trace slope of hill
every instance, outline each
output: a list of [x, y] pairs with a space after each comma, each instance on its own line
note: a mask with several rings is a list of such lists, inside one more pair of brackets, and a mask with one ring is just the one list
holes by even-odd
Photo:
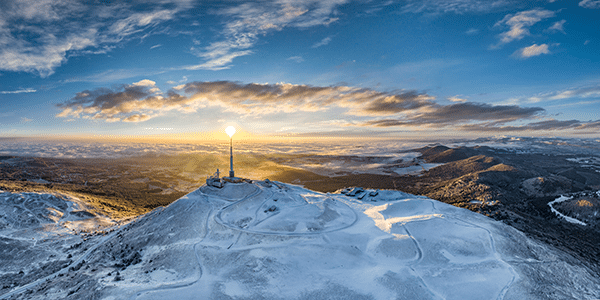
[[[599, 298], [599, 280], [570, 255], [552, 247], [532, 240], [513, 228], [475, 213], [427, 198], [389, 190], [355, 190], [351, 195], [314, 192], [298, 186], [266, 181], [227, 183], [223, 189], [204, 186], [163, 208], [158, 208], [125, 225], [83, 240], [76, 231], [64, 245], [72, 244], [77, 251], [66, 249], [58, 255], [33, 256], [31, 266], [56, 259], [68, 260], [46, 273], [37, 275], [33, 269], [3, 271], [2, 278], [11, 278], [0, 292], [0, 299], [320, 299], [590, 299]], [[50, 251], [49, 246], [18, 240], [17, 236], [4, 237], [4, 251], [10, 251], [17, 242], [32, 253]], [[50, 232], [61, 232], [64, 224], [59, 217]], [[1, 265], [10, 264], [11, 258], [5, 255]], [[47, 201], [43, 206], [60, 207]]]

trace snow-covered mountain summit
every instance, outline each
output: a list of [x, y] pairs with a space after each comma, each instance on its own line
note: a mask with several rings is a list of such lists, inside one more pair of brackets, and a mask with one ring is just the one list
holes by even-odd
[[292, 185], [265, 181], [248, 181], [239, 183], [226, 182], [222, 188], [203, 186], [166, 207], [157, 209], [118, 229], [102, 239], [93, 240], [93, 248], [76, 260], [77, 264], [46, 278], [30, 283], [26, 289], [16, 289], [0, 295], [0, 299], [13, 298], [42, 299], [56, 298], [91, 299], [573, 299], [592, 299], [600, 297], [599, 280], [567, 254], [529, 239], [519, 231], [481, 215], [427, 198], [394, 191], [354, 191], [350, 193], [323, 194]]

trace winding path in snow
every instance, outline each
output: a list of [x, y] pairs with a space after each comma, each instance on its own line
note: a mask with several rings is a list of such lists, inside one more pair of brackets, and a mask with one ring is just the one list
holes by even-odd
[[[511, 265], [505, 261], [501, 259], [501, 255], [498, 252], [495, 244], [495, 240], [490, 230], [484, 227], [462, 219], [457, 219], [453, 218], [453, 220], [460, 222], [465, 223], [473, 227], [481, 229], [487, 232], [490, 242], [490, 246], [493, 252], [494, 256], [499, 261], [505, 264], [509, 269], [512, 275], [510, 282], [505, 285], [498, 295], [496, 299], [499, 300], [505, 299], [504, 298], [509, 289], [513, 284], [519, 276]], [[435, 206], [436, 203], [433, 201], [431, 201], [434, 209], [439, 211]]]
[[203, 267], [201, 263], [200, 259], [198, 255], [197, 246], [201, 244], [206, 238], [210, 232], [209, 228], [209, 223], [212, 218], [214, 211], [213, 203], [212, 205], [208, 200], [208, 195], [203, 193], [204, 199], [206, 202], [210, 204], [210, 209], [207, 215], [205, 226], [206, 231], [204, 237], [198, 242], [194, 244], [193, 249], [199, 269], [199, 273], [197, 278], [189, 282], [168, 284], [161, 285], [155, 288], [145, 289], [138, 291], [128, 299], [133, 300], [148, 293], [157, 292], [168, 290], [172, 290], [191, 286], [195, 284], [200, 281], [203, 275]]
[[[252, 198], [265, 191], [259, 187], [256, 191], [235, 202], [220, 208], [218, 212], [214, 214], [214, 208], [212, 205], [207, 217], [205, 226], [206, 230], [205, 236], [198, 243], [194, 244], [194, 250], [197, 262], [200, 270], [199, 275], [195, 280], [185, 283], [161, 285], [159, 287], [142, 290], [137, 292], [128, 299], [133, 300], [154, 292], [161, 292], [189, 287], [197, 284], [202, 278], [203, 273], [202, 272], [203, 268], [196, 247], [202, 244], [211, 231], [210, 230], [209, 224], [211, 220], [220, 225], [240, 232], [234, 243], [230, 245], [227, 249], [233, 246], [239, 239], [242, 232], [245, 232], [255, 234], [261, 234], [287, 236], [312, 235], [332, 232], [342, 230], [355, 224], [358, 218], [355, 211], [351, 209], [354, 214], [354, 219], [352, 223], [342, 228], [336, 228], [332, 230], [306, 233], [296, 233], [290, 232], [286, 233], [264, 232], [259, 232], [247, 230], [232, 226], [223, 221], [220, 217], [221, 212], [227, 208], [239, 204]], [[269, 191], [270, 193], [261, 204], [255, 213], [257, 213], [262, 205], [273, 198], [274, 193]], [[202, 193], [207, 202], [209, 197], [215, 196]], [[257, 246], [253, 247], [248, 247], [248, 249], [252, 248], [262, 248], [265, 246]], [[213, 197], [219, 200], [226, 200], [219, 197]]]
[[548, 203], [551, 209], [551, 211], [561, 218], [562, 218], [568, 222], [584, 226], [588, 226], [587, 225], [586, 223], [574, 218], [565, 215], [560, 212], [553, 207], [554, 204], [563, 202], [569, 200], [573, 199], [573, 197], [568, 197], [561, 195], [560, 197]]
[[[208, 201], [209, 197], [213, 197], [220, 201], [225, 201], [229, 202], [229, 200], [216, 196], [201, 192], [202, 196], [204, 196], [204, 200], [211, 206], [206, 218], [205, 227], [206, 231], [204, 237], [198, 242], [194, 244], [193, 249], [199, 269], [199, 273], [197, 278], [189, 282], [180, 283], [166, 284], [154, 288], [144, 289], [136, 292], [128, 299], [133, 300], [154, 292], [160, 292], [184, 288], [192, 286], [198, 283], [203, 278], [203, 267], [198, 253], [197, 246], [203, 242], [211, 232], [209, 224], [211, 220], [215, 220], [214, 205]], [[245, 201], [261, 193], [262, 191], [259, 187], [256, 191], [233, 203], [224, 207], [226, 207]], [[224, 208], [223, 206], [220, 210]]]
[[[348, 228], [352, 226], [357, 222], [358, 218], [355, 210], [351, 208], [344, 204], [353, 215], [353, 220], [347, 224], [326, 230], [322, 230], [311, 232], [288, 232], [280, 231], [282, 232], [253, 230], [234, 226], [223, 220], [221, 216], [224, 211], [228, 208], [239, 204], [255, 196], [256, 195], [252, 195], [222, 208], [215, 216], [214, 218], [217, 223], [230, 229], [254, 234], [268, 235], [287, 236], [293, 236], [316, 235], [325, 233], [329, 233], [339, 231]], [[258, 213], [265, 203], [273, 199], [274, 192], [269, 191], [271, 194], [263, 200], [254, 213], [255, 217], [254, 220], [256, 220]], [[255, 226], [266, 220], [266, 219], [255, 222], [250, 225]], [[275, 212], [271, 217], [275, 215], [279, 214], [279, 212]], [[301, 197], [305, 198], [304, 196]]]

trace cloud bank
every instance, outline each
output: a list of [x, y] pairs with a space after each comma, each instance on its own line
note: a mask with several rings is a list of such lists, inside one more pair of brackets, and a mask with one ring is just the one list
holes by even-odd
[[[427, 129], [452, 129], [476, 132], [498, 131], [559, 130], [588, 130], [599, 127], [600, 121], [584, 122], [575, 120], [565, 121], [550, 119], [545, 116], [546, 111], [540, 107], [523, 107], [515, 105], [494, 105], [482, 103], [470, 102], [465, 99], [447, 104], [439, 104], [434, 97], [426, 93], [410, 90], [383, 92], [370, 89], [347, 86], [315, 86], [284, 83], [271, 84], [243, 83], [227, 81], [201, 82], [192, 82], [177, 86], [165, 93], [157, 88], [155, 82], [146, 79], [132, 84], [125, 84], [113, 89], [103, 88], [82, 91], [69, 100], [56, 105], [61, 111], [56, 117], [94, 119], [109, 122], [143, 122], [171, 111], [179, 113], [201, 113], [203, 109], [212, 107], [254, 118], [268, 118], [275, 113], [294, 114], [301, 112], [315, 112], [342, 111], [334, 125], [341, 127], [353, 126], [366, 127], [403, 127]], [[569, 94], [580, 94], [599, 93], [595, 88], [587, 91], [565, 91], [551, 97], [565, 97]]]

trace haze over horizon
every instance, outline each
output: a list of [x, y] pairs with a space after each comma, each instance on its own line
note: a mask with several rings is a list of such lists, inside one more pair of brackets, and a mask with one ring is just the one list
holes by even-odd
[[222, 129], [233, 124], [240, 130], [235, 138], [303, 137], [436, 138], [508, 135], [582, 137], [599, 138], [600, 70], [600, 33], [598, 28], [600, 0], [565, 1], [561, 0], [515, 1], [448, 0], [356, 1], [343, 0], [215, 1], [171, 0], [137, 1], [42, 1], [16, 0], [0, 4], [0, 137], [79, 137], [96, 138], [163, 137], [187, 139], [226, 139]]

